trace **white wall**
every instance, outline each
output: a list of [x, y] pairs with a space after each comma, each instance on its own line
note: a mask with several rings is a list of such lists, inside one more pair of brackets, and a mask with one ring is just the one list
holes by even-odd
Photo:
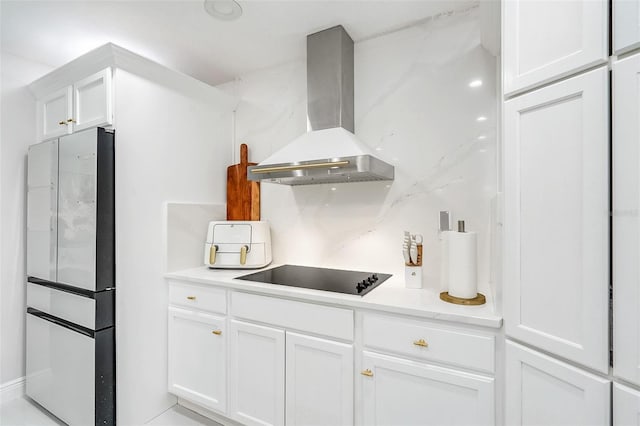
[[[450, 210], [455, 219], [466, 219], [467, 229], [479, 232], [479, 272], [481, 284], [485, 289], [489, 276], [490, 199], [496, 194], [496, 58], [481, 46], [480, 15], [478, 7], [464, 12], [441, 16], [406, 29], [355, 44], [355, 133], [381, 158], [395, 165], [396, 181], [387, 183], [374, 182], [296, 187], [262, 183], [261, 211], [263, 219], [271, 222], [273, 238], [274, 261], [352, 269], [373, 270], [398, 274], [404, 270], [401, 249], [404, 230], [423, 234], [426, 286], [439, 289], [439, 242], [437, 227], [439, 210]], [[306, 130], [306, 62], [301, 61], [247, 75], [221, 87], [240, 97], [236, 118], [237, 141], [248, 143], [250, 160], [259, 162]], [[468, 83], [478, 77], [485, 83], [479, 88], [469, 88]], [[475, 121], [480, 115], [488, 118], [483, 122]]]
[[35, 110], [35, 102], [26, 85], [52, 69], [44, 65], [25, 60], [2, 51], [1, 67], [0, 155], [0, 316], [0, 386], [25, 375], [24, 357], [25, 335], [25, 292], [26, 186], [26, 159], [27, 147], [36, 141]]
[[[167, 392], [167, 322], [168, 288], [163, 276], [165, 267], [164, 232], [165, 202], [182, 202], [212, 204], [225, 204], [226, 168], [231, 157], [231, 103], [214, 88], [201, 84], [199, 95], [193, 96], [117, 68], [114, 85], [115, 97], [116, 229], [116, 306], [117, 420], [120, 425], [137, 425], [145, 423], [174, 404], [177, 399]], [[203, 245], [206, 238], [206, 226], [201, 231]], [[201, 254], [193, 261], [200, 262]]]

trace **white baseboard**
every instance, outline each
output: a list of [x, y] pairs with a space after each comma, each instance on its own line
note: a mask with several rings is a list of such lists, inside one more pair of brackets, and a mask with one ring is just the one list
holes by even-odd
[[186, 408], [199, 414], [225, 426], [242, 426], [242, 424], [234, 421], [218, 413], [212, 411], [191, 402], [178, 397], [178, 404]]
[[0, 385], [0, 402], [4, 403], [11, 400], [22, 397], [25, 393], [25, 377], [20, 377], [20, 378], [4, 383]]

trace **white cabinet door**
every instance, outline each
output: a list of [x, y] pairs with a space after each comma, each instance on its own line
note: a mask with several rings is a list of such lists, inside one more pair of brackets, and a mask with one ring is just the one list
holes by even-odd
[[364, 425], [404, 425], [495, 425], [494, 378], [482, 376], [364, 351], [362, 365], [363, 371], [360, 377], [362, 388], [362, 397], [359, 403], [361, 412], [359, 417]]
[[38, 116], [39, 135], [39, 140], [45, 140], [71, 133], [73, 129], [72, 116], [73, 112], [72, 101], [72, 87], [68, 86], [60, 89], [41, 99], [37, 103]]
[[353, 345], [340, 343], [290, 332], [286, 332], [286, 424], [290, 426], [295, 425], [335, 425], [353, 425]]
[[73, 86], [74, 110], [73, 108], [74, 131], [82, 130], [90, 127], [106, 125], [112, 124], [112, 91], [111, 86], [112, 82], [111, 69], [108, 68], [75, 83]]
[[640, 0], [613, 0], [613, 34], [614, 50], [617, 54], [640, 46]]
[[608, 0], [574, 0], [568, 1], [546, 0], [510, 0], [503, 2], [503, 57], [504, 93], [509, 94], [521, 91], [568, 75], [573, 72], [606, 62], [608, 54]]
[[246, 425], [283, 425], [285, 420], [284, 416], [285, 392], [285, 331], [277, 329], [231, 320], [229, 326], [230, 361], [229, 366], [229, 413], [232, 418]]
[[613, 426], [640, 426], [640, 393], [636, 390], [614, 383], [613, 386]]
[[224, 413], [226, 412], [226, 373], [227, 369], [226, 356], [226, 333], [225, 319], [221, 317], [169, 307], [169, 327], [168, 343], [169, 348], [168, 359], [168, 388], [169, 392], [203, 406]]
[[609, 424], [610, 406], [610, 382], [604, 379], [507, 340], [506, 345], [506, 373], [505, 402], [506, 412], [505, 425], [526, 425], [551, 426], [564, 425], [599, 426]]
[[640, 113], [640, 55], [635, 55], [614, 63], [613, 70], [613, 206], [614, 213], [613, 234], [613, 279], [614, 327], [613, 331], [614, 347], [614, 375], [636, 384], [640, 385], [640, 270], [639, 266], [640, 246], [640, 131], [638, 124]]
[[609, 225], [608, 73], [605, 67], [504, 102], [505, 248], [504, 271], [505, 275], [504, 304], [505, 330], [508, 335], [558, 355], [606, 373], [608, 369]]

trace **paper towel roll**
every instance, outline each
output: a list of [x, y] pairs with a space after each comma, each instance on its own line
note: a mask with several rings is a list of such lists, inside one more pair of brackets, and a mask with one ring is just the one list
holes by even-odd
[[448, 235], [448, 255], [449, 273], [448, 275], [449, 287], [448, 291], [451, 296], [468, 299], [477, 297], [477, 238], [475, 232], [450, 232]]
[[441, 254], [440, 275], [441, 291], [448, 291], [449, 287], [449, 248], [448, 241], [449, 235], [453, 231], [444, 231], [440, 233]]

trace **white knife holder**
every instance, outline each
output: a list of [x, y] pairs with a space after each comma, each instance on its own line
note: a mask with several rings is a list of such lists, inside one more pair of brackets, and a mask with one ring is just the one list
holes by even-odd
[[418, 289], [422, 288], [422, 281], [423, 277], [422, 270], [422, 266], [405, 266], [405, 284], [406, 288]]

